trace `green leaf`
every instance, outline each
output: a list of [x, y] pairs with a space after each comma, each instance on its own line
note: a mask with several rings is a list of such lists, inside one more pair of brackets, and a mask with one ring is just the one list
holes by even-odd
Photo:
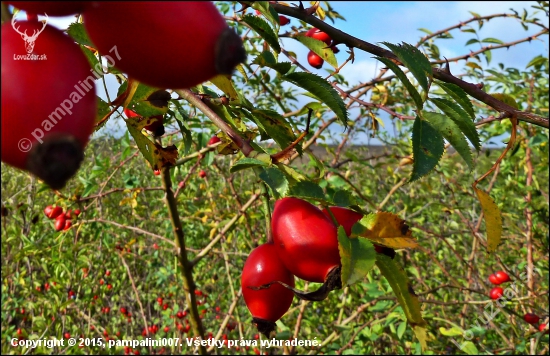
[[374, 266], [376, 259], [376, 253], [372, 244], [369, 240], [361, 238], [348, 238], [343, 227], [341, 225], [338, 229], [338, 238], [339, 250], [342, 266], [341, 275], [342, 287], [353, 284], [363, 279]]
[[404, 42], [400, 45], [396, 45], [386, 42], [381, 42], [386, 46], [391, 49], [393, 53], [397, 56], [404, 66], [408, 68], [424, 90], [427, 93], [429, 89], [428, 78], [432, 78], [432, 70], [430, 62], [422, 52], [416, 47]]
[[418, 30], [426, 33], [430, 35], [433, 33], [433, 32], [425, 28], [419, 28]]
[[267, 167], [270, 165], [269, 164], [261, 160], [256, 159], [252, 158], [244, 158], [238, 161], [230, 167], [230, 172], [233, 173], [238, 171], [255, 167]]
[[[296, 138], [296, 137], [290, 125], [284, 117], [272, 110], [253, 109], [251, 112], [251, 119], [257, 124], [263, 135], [272, 139], [282, 148], [285, 148], [291, 144]], [[302, 150], [301, 145], [297, 145], [296, 149], [301, 156]]]
[[277, 61], [271, 52], [272, 51], [264, 51], [254, 59], [251, 63], [256, 64], [262, 67], [266, 67], [271, 68], [275, 70], [279, 73], [283, 75], [287, 73], [291, 68], [291, 62], [285, 62], [277, 63]]
[[288, 195], [290, 196], [307, 199], [310, 199], [322, 202], [325, 202], [325, 196], [322, 189], [318, 185], [308, 181], [301, 181], [291, 186]]
[[414, 161], [413, 166], [413, 170], [409, 182], [415, 181], [427, 174], [436, 166], [443, 154], [444, 150], [444, 140], [440, 133], [425, 120], [423, 120], [417, 116], [413, 126], [412, 140], [413, 148], [413, 157]]
[[242, 20], [246, 23], [266, 41], [276, 53], [280, 53], [281, 49], [279, 44], [277, 35], [269, 25], [266, 21], [257, 16], [248, 14], [244, 16], [243, 15]]
[[272, 24], [273, 28], [279, 28], [280, 26], [278, 15], [278, 14], [270, 5], [268, 1], [254, 1], [251, 7], [256, 10], [259, 10], [269, 21]]
[[465, 43], [465, 46], [467, 46], [474, 43], [478, 43], [479, 41], [478, 39], [474, 38], [473, 38], [469, 40]]
[[535, 57], [527, 64], [526, 69], [532, 66], [538, 67], [547, 62], [548, 62], [548, 58], [545, 57], [541, 55], [539, 55]]
[[185, 124], [184, 120], [188, 121], [190, 119], [179, 101], [173, 101], [178, 111], [178, 113], [181, 117], [181, 119], [175, 116], [176, 120], [182, 134], [184, 143], [184, 155], [187, 155], [189, 152], [193, 141], [192, 136], [190, 131]]
[[283, 76], [284, 79], [302, 88], [315, 95], [333, 111], [341, 122], [347, 127], [348, 115], [344, 101], [332, 86], [324, 79], [314, 74], [302, 72], [295, 72]]
[[424, 112], [422, 114], [425, 119], [451, 144], [455, 148], [471, 169], [473, 168], [473, 161], [471, 151], [465, 137], [452, 119], [445, 115], [433, 112]]
[[322, 59], [335, 68], [337, 68], [338, 64], [334, 53], [330, 47], [327, 47], [327, 44], [320, 40], [315, 39], [304, 35], [299, 35], [293, 38], [303, 44], [309, 49], [319, 55]]
[[357, 203], [354, 197], [349, 191], [345, 190], [336, 190], [334, 194], [330, 199], [334, 205], [343, 207], [347, 207], [353, 205]]
[[427, 324], [423, 318], [421, 312], [421, 305], [410, 284], [404, 270], [391, 258], [383, 254], [376, 254], [376, 263], [382, 274], [388, 281], [400, 305], [403, 310], [408, 321], [420, 342], [423, 350], [427, 348], [426, 339], [427, 341], [426, 328]]
[[[104, 116], [108, 114], [111, 110], [109, 106], [104, 100], [97, 96], [96, 98], [97, 102], [97, 110], [96, 123], [100, 121]], [[105, 120], [101, 125], [94, 128], [94, 132], [98, 130], [106, 124], [108, 120]]]
[[486, 43], [492, 43], [499, 44], [503, 44], [504, 42], [498, 39], [494, 38], [486, 38], [481, 41], [481, 42]]
[[479, 355], [479, 352], [475, 344], [470, 341], [465, 341], [465, 342], [461, 344], [461, 350], [468, 354], [469, 355]]
[[[170, 98], [170, 94], [163, 90], [145, 85], [146, 84], [139, 83], [133, 95], [128, 108], [134, 111], [144, 117], [149, 117], [159, 115], [163, 115], [167, 112], [168, 106], [168, 101]], [[119, 86], [118, 95], [122, 94], [127, 89], [128, 81]], [[163, 99], [159, 101], [159, 97], [163, 97]]]
[[430, 100], [440, 109], [455, 122], [460, 129], [469, 140], [478, 152], [481, 148], [479, 136], [473, 121], [469, 118], [467, 113], [457, 104], [447, 99], [431, 98]]
[[403, 336], [406, 330], [407, 323], [405, 322], [401, 322], [398, 327], [397, 329], [397, 333], [398, 339], [402, 339]]
[[411, 83], [403, 71], [394, 63], [390, 60], [382, 57], [374, 57], [382, 62], [390, 69], [394, 72], [394, 73], [405, 86], [407, 90], [413, 99], [418, 110], [422, 110], [423, 106], [423, 102], [420, 95], [416, 89]]
[[69, 25], [69, 26], [67, 30], [67, 34], [77, 43], [95, 48], [94, 44], [90, 40], [86, 31], [83, 24], [74, 22]]
[[272, 167], [268, 168], [264, 168], [259, 176], [270, 188], [275, 199], [279, 199], [282, 197], [286, 196], [289, 188], [289, 184], [285, 176], [279, 169]]
[[463, 108], [473, 121], [475, 117], [473, 106], [465, 91], [461, 88], [454, 84], [445, 83], [441, 81], [437, 81], [437, 84], [450, 96]]

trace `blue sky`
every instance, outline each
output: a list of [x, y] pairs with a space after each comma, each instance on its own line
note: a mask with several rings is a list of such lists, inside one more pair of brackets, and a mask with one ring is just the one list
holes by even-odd
[[[537, 3], [533, 1], [445, 1], [441, 2], [403, 1], [390, 2], [386, 1], [360, 2], [339, 1], [331, 3], [332, 7], [344, 17], [346, 21], [339, 20], [334, 24], [330, 24], [354, 36], [375, 44], [384, 41], [395, 43], [406, 42], [414, 44], [425, 34], [417, 29], [424, 28], [433, 31], [440, 30], [471, 18], [470, 10], [482, 16], [507, 12], [512, 8], [521, 13], [525, 7], [530, 14], [535, 10], [530, 7]], [[520, 44], [509, 49], [499, 49], [494, 51], [491, 66], [495, 66], [500, 62], [508, 66], [523, 69], [530, 60], [537, 55], [548, 53], [548, 34], [539, 40]], [[536, 26], [529, 26], [529, 30], [525, 31], [516, 19], [504, 18], [496, 18], [486, 23], [478, 33], [480, 38], [494, 37], [506, 42], [524, 38], [539, 31]], [[367, 81], [375, 77], [380, 66], [371, 54], [356, 50], [355, 62], [346, 66], [341, 73], [347, 78], [351, 85]], [[450, 58], [481, 48], [479, 44], [465, 47], [465, 43], [475, 35], [455, 30], [451, 32], [455, 39], [440, 40], [436, 42], [443, 56]], [[306, 57], [308, 50], [302, 45], [293, 39], [282, 39], [283, 47], [296, 53], [300, 62], [307, 65]], [[50, 17], [50, 24], [64, 29], [75, 17], [55, 18]], [[451, 63], [451, 71], [456, 74], [460, 73], [465, 61], [461, 61], [457, 64]], [[347, 59], [345, 46], [341, 45], [341, 50], [337, 57], [340, 64]], [[537, 17], [548, 25], [548, 17], [540, 11]], [[309, 68], [312, 72], [326, 75], [325, 69], [318, 70]], [[383, 116], [386, 128], [390, 128], [390, 119]], [[302, 96], [298, 101], [302, 104], [311, 101]], [[299, 25], [298, 20], [293, 19], [291, 25]], [[358, 141], [363, 141], [365, 137], [359, 137]], [[477, 23], [471, 23], [477, 30]], [[481, 64], [485, 69], [485, 61]], [[323, 68], [329, 68], [327, 64]]]

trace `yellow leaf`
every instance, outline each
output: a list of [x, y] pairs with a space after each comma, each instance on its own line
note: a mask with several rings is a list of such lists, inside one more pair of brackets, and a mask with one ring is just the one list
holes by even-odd
[[218, 75], [210, 80], [213, 84], [225, 93], [228, 98], [230, 98], [230, 100], [234, 100], [238, 99], [238, 95], [231, 81], [228, 76], [224, 75]]
[[516, 109], [519, 109], [518, 105], [515, 99], [511, 96], [507, 94], [499, 93], [491, 93], [490, 95], [500, 101]]
[[173, 166], [177, 160], [178, 154], [177, 147], [174, 145], [163, 147], [155, 142], [154, 144], [155, 148], [152, 152], [152, 156], [154, 160], [155, 164], [154, 169], [160, 169], [165, 166]]
[[502, 220], [500, 211], [498, 207], [490, 195], [474, 186], [475, 192], [479, 200], [484, 214], [484, 218], [486, 226], [487, 236], [487, 248], [488, 252], [492, 252], [496, 250], [501, 240], [502, 234]]
[[377, 244], [393, 248], [416, 248], [418, 245], [409, 228], [405, 221], [392, 213], [378, 211], [376, 214], [372, 213], [364, 217], [352, 227], [352, 236], [358, 236], [366, 238]]

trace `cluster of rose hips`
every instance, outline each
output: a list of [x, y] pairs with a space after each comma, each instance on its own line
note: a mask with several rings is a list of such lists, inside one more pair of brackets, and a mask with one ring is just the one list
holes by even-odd
[[[510, 281], [510, 278], [508, 274], [504, 271], [499, 271], [489, 276], [489, 281], [494, 285], [499, 285]], [[503, 288], [499, 287], [495, 287], [490, 291], [489, 295], [491, 299], [495, 300], [499, 298], [503, 295]]]
[[[526, 313], [523, 318], [525, 322], [526, 322], [534, 326], [539, 323], [540, 319], [541, 319], [538, 315], [531, 313]], [[540, 323], [538, 326], [538, 330], [541, 332], [545, 331], [546, 335], [547, 333], [548, 335], [549, 331], [546, 326], [548, 326], [544, 323]]]
[[[341, 265], [337, 233], [338, 227], [327, 210], [321, 210], [308, 202], [297, 198], [288, 197], [276, 201], [272, 216], [271, 226], [273, 241], [259, 246], [250, 253], [244, 265], [241, 280], [241, 286], [245, 302], [259, 330], [267, 335], [274, 329], [275, 323], [289, 310], [295, 292], [274, 281], [282, 282], [291, 287], [295, 285], [294, 276], [309, 282], [327, 283]], [[342, 207], [329, 207], [338, 225], [342, 227], [349, 237], [353, 225], [364, 216], [359, 213]], [[396, 254], [393, 249], [375, 245], [376, 252], [386, 254], [393, 258]]]
[[[333, 42], [330, 36], [324, 32], [316, 28], [312, 28], [305, 33], [305, 36], [313, 38], [324, 42], [326, 45], [330, 47], [335, 54], [339, 52], [339, 50]], [[309, 64], [316, 69], [320, 69], [325, 61], [321, 57], [314, 52], [310, 50], [307, 57]]]
[[56, 231], [67, 230], [72, 226], [72, 221], [73, 217], [77, 218], [80, 214], [82, 212], [78, 209], [73, 210], [69, 209], [64, 213], [62, 208], [60, 206], [56, 206], [48, 205], [44, 210], [44, 214], [51, 220], [55, 219], [54, 227]]
[[[246, 60], [246, 53], [240, 36], [230, 27], [212, 2], [168, 2], [146, 1], [139, 2], [57, 1], [7, 1], [7, 3], [27, 12], [27, 21], [13, 20], [2, 25], [2, 81], [1, 160], [10, 165], [33, 173], [54, 189], [61, 189], [78, 169], [83, 159], [83, 152], [96, 125], [97, 105], [94, 82], [104, 75], [105, 69], [100, 62], [92, 69], [83, 51], [99, 52], [107, 62], [107, 70], [115, 66], [130, 77], [149, 86], [162, 89], [181, 89], [193, 87], [220, 74], [230, 75], [237, 64]], [[64, 16], [82, 14], [83, 24], [94, 47], [81, 47], [62, 31], [37, 18], [44, 14], [51, 16]], [[159, 117], [147, 128], [157, 136], [163, 133], [163, 117]], [[16, 60], [17, 56], [28, 55], [38, 60]], [[138, 115], [129, 108], [126, 112], [127, 117]], [[44, 86], [53, 86], [51, 90], [42, 90]], [[169, 39], [169, 43], [158, 39]]]

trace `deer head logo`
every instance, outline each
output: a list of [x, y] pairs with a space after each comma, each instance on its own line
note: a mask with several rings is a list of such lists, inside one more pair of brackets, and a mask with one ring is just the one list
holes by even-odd
[[47, 24], [48, 17], [46, 13], [45, 15], [46, 19], [42, 21], [43, 25], [41, 29], [39, 30], [34, 30], [32, 35], [29, 36], [26, 29], [24, 33], [22, 33], [19, 29], [19, 27], [16, 27], [16, 24], [15, 17], [13, 17], [11, 23], [14, 30], [21, 35], [22, 38], [25, 42], [25, 47], [28, 54], [32, 53], [32, 52], [34, 48], [35, 42], [38, 36], [45, 28]]

